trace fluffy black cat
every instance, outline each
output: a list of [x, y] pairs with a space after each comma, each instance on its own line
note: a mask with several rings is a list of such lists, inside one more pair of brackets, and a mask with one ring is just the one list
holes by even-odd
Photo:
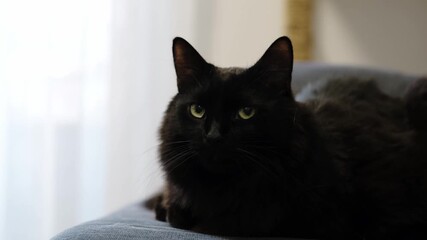
[[171, 101], [165, 114], [160, 133], [160, 161], [166, 177], [166, 186], [155, 207], [157, 219], [168, 221], [174, 227], [223, 236], [276, 237], [291, 237], [333, 239], [427, 239], [427, 129], [427, 80], [419, 80], [409, 91], [404, 99], [393, 98], [382, 93], [373, 82], [354, 79], [343, 79], [332, 81], [316, 91], [316, 99], [303, 103], [296, 102], [291, 91], [291, 76], [293, 64], [293, 52], [290, 40], [286, 37], [281, 37], [274, 42], [256, 64], [247, 69], [233, 68], [220, 68], [206, 62], [192, 46], [182, 38], [175, 38], [173, 44], [173, 53], [178, 85], [178, 93]]

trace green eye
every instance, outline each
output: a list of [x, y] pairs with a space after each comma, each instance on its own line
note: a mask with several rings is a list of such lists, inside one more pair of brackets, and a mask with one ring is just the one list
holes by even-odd
[[255, 114], [255, 109], [250, 107], [243, 107], [245, 108], [241, 108], [238, 112], [238, 117], [244, 120], [246, 120], [252, 118]]
[[194, 117], [199, 119], [204, 117], [205, 113], [205, 109], [201, 106], [197, 104], [191, 104], [190, 107], [190, 114]]

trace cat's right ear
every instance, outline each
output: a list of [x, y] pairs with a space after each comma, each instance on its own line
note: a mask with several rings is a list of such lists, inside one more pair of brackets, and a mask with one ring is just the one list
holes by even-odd
[[209, 65], [203, 58], [187, 41], [180, 37], [176, 37], [173, 41], [173, 56], [175, 69], [177, 77], [178, 92], [183, 93], [188, 91], [194, 87], [201, 85], [201, 81], [204, 73], [207, 69]]
[[279, 38], [271, 44], [264, 54], [252, 68], [257, 70], [263, 77], [256, 78], [260, 80], [261, 84], [270, 88], [270, 89], [277, 90], [282, 94], [292, 96], [291, 86], [291, 82], [293, 63], [293, 49], [292, 44], [289, 38], [285, 36]]

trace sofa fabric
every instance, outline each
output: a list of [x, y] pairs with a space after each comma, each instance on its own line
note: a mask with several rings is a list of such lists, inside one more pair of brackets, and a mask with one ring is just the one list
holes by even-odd
[[212, 240], [221, 238], [182, 230], [170, 227], [167, 223], [158, 221], [155, 220], [153, 212], [145, 208], [142, 203], [137, 203], [124, 208], [106, 217], [85, 223], [66, 230], [51, 239], [56, 240], [69, 240], [73, 239], [90, 240], [114, 240], [118, 239], [123, 240], [148, 239], [190, 239], [207, 239]]

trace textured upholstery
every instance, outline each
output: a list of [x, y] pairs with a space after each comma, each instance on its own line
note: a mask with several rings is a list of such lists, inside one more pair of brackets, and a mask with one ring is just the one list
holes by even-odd
[[329, 65], [317, 63], [305, 63], [301, 62], [295, 64], [293, 72], [292, 87], [294, 93], [297, 93], [297, 100], [304, 100], [308, 99], [312, 89], [324, 84], [329, 80], [334, 79], [344, 79], [353, 78], [369, 80], [374, 80], [383, 92], [392, 96], [399, 97], [403, 96], [408, 85], [413, 81], [421, 77], [420, 76], [408, 75], [396, 72], [376, 69], [347, 66]]
[[221, 239], [216, 237], [200, 234], [190, 232], [170, 227], [167, 223], [154, 220], [154, 213], [148, 210], [140, 204], [134, 204], [103, 218], [85, 223], [66, 230], [53, 238], [55, 240], [79, 239], [86, 240], [114, 240], [118, 239], [123, 240], [146, 239], [200, 239]]

